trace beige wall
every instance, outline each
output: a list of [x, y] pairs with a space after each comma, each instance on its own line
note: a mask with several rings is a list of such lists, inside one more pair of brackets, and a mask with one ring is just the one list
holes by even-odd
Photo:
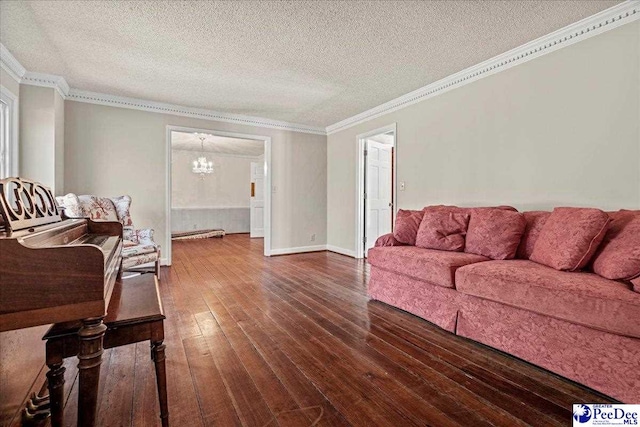
[[54, 186], [56, 195], [60, 195], [64, 194], [64, 156], [65, 158], [64, 147], [65, 122], [64, 115], [65, 111], [64, 100], [57, 91], [54, 91], [54, 175]]
[[59, 93], [55, 89], [35, 86], [21, 85], [19, 108], [20, 111], [19, 160], [20, 176], [41, 182], [50, 187], [56, 195], [63, 194], [64, 190], [64, 101]]
[[328, 244], [350, 250], [355, 250], [356, 178], [356, 135], [397, 122], [398, 181], [406, 182], [406, 190], [398, 193], [398, 207], [403, 208], [420, 208], [425, 205], [439, 203], [466, 205], [510, 204], [522, 210], [547, 209], [560, 205], [593, 206], [609, 209], [640, 208], [640, 22], [634, 22], [435, 97], [328, 136]]
[[203, 180], [199, 175], [192, 173], [192, 163], [201, 153], [194, 151], [172, 150], [172, 207], [180, 208], [187, 207], [249, 207], [250, 201], [251, 162], [258, 162], [258, 158], [250, 158], [214, 155], [207, 153], [207, 159], [213, 162], [214, 168], [214, 173], [206, 176]]
[[20, 84], [14, 79], [2, 68], [0, 68], [0, 84], [6, 88], [14, 94], [14, 95], [19, 96]]
[[[172, 125], [267, 136], [272, 137], [272, 184], [277, 190], [272, 196], [272, 249], [279, 249], [326, 243], [326, 173], [327, 149], [325, 136], [315, 135], [219, 122], [120, 108], [67, 101], [65, 112], [65, 191], [106, 195], [130, 194], [133, 198], [132, 215], [137, 226], [155, 228], [158, 243], [167, 246], [165, 205], [166, 125]], [[316, 242], [310, 243], [310, 234], [316, 234]]]

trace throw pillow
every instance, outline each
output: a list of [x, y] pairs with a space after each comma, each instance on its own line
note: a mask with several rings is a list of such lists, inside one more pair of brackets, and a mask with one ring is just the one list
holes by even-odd
[[416, 239], [416, 246], [426, 248], [450, 251], [463, 251], [465, 244], [465, 237], [470, 215], [457, 210], [437, 209], [425, 209], [422, 221], [419, 227]]
[[498, 207], [499, 208], [478, 208], [472, 209], [467, 232], [465, 248], [464, 252], [482, 255], [497, 260], [513, 259], [514, 258], [526, 226], [526, 221], [523, 215], [519, 212]]
[[133, 226], [132, 220], [130, 214], [131, 197], [127, 195], [111, 198], [116, 210], [117, 216], [120, 221], [124, 227]]
[[526, 221], [526, 228], [517, 251], [516, 258], [521, 259], [529, 259], [533, 251], [536, 242], [544, 225], [551, 214], [551, 212], [545, 211], [529, 211], [523, 213]]
[[405, 210], [400, 209], [397, 213], [393, 235], [398, 242], [410, 245], [415, 245], [417, 232], [421, 222], [422, 221], [423, 211]]
[[612, 219], [610, 227], [606, 233], [603, 241], [595, 254], [593, 262], [593, 271], [597, 274], [605, 278], [615, 280], [630, 280], [640, 275], [640, 211], [621, 210], [609, 215]]
[[576, 208], [562, 207], [555, 208], [545, 223], [537, 240], [530, 258], [531, 260], [558, 270], [575, 271], [580, 269], [587, 265], [604, 237], [610, 221], [609, 216], [601, 210], [592, 208]]

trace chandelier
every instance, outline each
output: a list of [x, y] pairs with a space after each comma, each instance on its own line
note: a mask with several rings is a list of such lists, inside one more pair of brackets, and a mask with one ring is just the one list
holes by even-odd
[[193, 162], [192, 172], [198, 174], [204, 179], [205, 175], [213, 173], [213, 161], [208, 161], [204, 153], [204, 141], [208, 135], [198, 134], [194, 134], [199, 138], [201, 142], [201, 146], [202, 156], [200, 156], [195, 160]]

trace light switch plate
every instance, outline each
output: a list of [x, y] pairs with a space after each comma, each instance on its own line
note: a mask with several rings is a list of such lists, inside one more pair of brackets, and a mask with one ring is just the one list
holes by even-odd
[[400, 183], [400, 191], [404, 191], [405, 189], [405, 182], [403, 181], [401, 182]]

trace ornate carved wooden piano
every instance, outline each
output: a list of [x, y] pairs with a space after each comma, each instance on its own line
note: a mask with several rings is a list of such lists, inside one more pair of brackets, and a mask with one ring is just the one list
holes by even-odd
[[88, 219], [62, 219], [50, 190], [35, 182], [17, 178], [0, 179], [0, 212], [2, 219], [0, 226], [0, 332], [39, 325], [80, 320], [78, 353], [79, 363], [79, 400], [78, 425], [89, 426], [95, 424], [99, 373], [106, 327], [103, 322], [115, 283], [120, 277], [122, 238], [122, 224], [115, 222], [94, 222]]

